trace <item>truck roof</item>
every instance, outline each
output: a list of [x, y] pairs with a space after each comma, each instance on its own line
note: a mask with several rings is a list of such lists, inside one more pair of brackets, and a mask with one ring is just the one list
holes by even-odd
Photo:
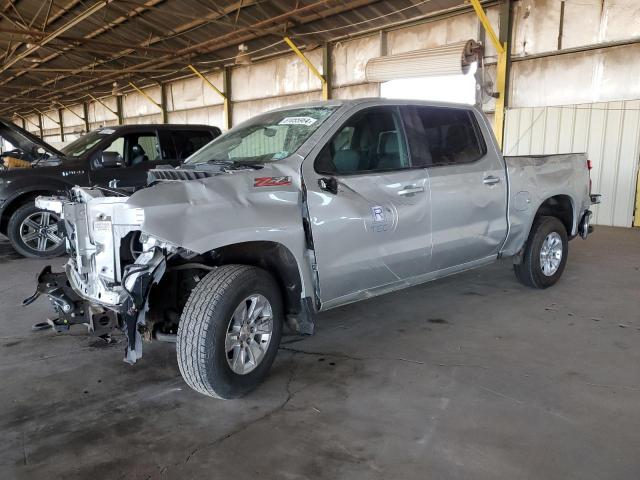
[[169, 123], [167, 124], [132, 124], [98, 127], [93, 130], [96, 131], [107, 129], [113, 130], [115, 132], [119, 132], [133, 130], [153, 129], [170, 130], [192, 129], [215, 130], [219, 130], [219, 127], [210, 125], [200, 124], [173, 124]]
[[348, 99], [336, 99], [320, 101], [314, 101], [280, 107], [271, 111], [279, 111], [288, 110], [296, 108], [327, 106], [334, 106], [338, 107], [345, 106], [350, 106], [366, 104], [377, 105], [407, 105], [432, 106], [454, 108], [477, 109], [474, 105], [461, 103], [424, 100], [398, 99], [391, 99], [375, 97], [364, 97], [366, 98]]

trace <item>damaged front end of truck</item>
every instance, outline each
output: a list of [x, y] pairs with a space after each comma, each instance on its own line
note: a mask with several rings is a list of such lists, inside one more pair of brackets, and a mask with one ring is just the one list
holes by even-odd
[[299, 180], [290, 166], [273, 167], [273, 176], [265, 178], [265, 172], [250, 168], [229, 171], [216, 164], [192, 169], [159, 169], [150, 171], [150, 186], [129, 196], [107, 189], [74, 187], [69, 197], [37, 197], [36, 204], [39, 208], [57, 213], [62, 218], [59, 228], [66, 238], [68, 258], [63, 272], [55, 272], [48, 266], [39, 274], [36, 292], [23, 303], [30, 304], [41, 295], [48, 296], [57, 317], [47, 323], [58, 330], [66, 330], [72, 325], [84, 324], [91, 334], [109, 339], [114, 328], [122, 329], [127, 339], [125, 361], [132, 364], [141, 358], [143, 340], [175, 341], [182, 312], [192, 291], [201, 279], [218, 266], [229, 263], [255, 265], [267, 270], [276, 278], [284, 294], [287, 322], [294, 331], [312, 333], [313, 299], [303, 295], [303, 282], [299, 265], [305, 261], [304, 230], [300, 215], [300, 195]]
[[75, 187], [70, 198], [58, 197], [39, 197], [35, 202], [39, 208], [57, 213], [63, 218], [61, 227], [67, 240], [69, 257], [63, 272], [54, 273], [49, 265], [39, 274], [36, 292], [23, 303], [29, 304], [42, 294], [47, 295], [58, 317], [50, 322], [53, 326], [63, 329], [75, 324], [87, 325], [90, 333], [100, 336], [108, 336], [113, 328], [119, 327], [125, 334], [127, 339], [125, 362], [134, 363], [142, 356], [142, 336], [151, 333], [149, 329], [152, 325], [147, 317], [151, 287], [159, 282], [167, 270], [167, 262], [170, 257], [179, 257], [179, 248], [141, 234], [140, 228], [144, 220], [144, 210], [127, 205], [125, 196], [105, 196], [102, 190]]

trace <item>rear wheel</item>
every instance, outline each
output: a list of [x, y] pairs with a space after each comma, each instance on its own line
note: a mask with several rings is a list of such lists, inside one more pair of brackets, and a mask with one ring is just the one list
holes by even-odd
[[49, 258], [58, 256], [64, 253], [65, 245], [63, 236], [58, 233], [58, 224], [60, 217], [55, 213], [37, 208], [32, 201], [21, 206], [14, 212], [9, 221], [7, 231], [7, 235], [12, 245], [18, 253], [26, 257], [41, 258]]
[[513, 266], [516, 276], [520, 282], [527, 286], [542, 289], [550, 287], [558, 281], [565, 269], [568, 253], [568, 239], [566, 230], [562, 222], [557, 217], [541, 216], [535, 220], [525, 246], [525, 250], [521, 263]]
[[227, 399], [240, 397], [255, 388], [266, 376], [276, 356], [281, 337], [284, 316], [281, 295], [278, 285], [270, 274], [256, 267], [240, 265], [225, 265], [210, 272], [195, 287], [184, 308], [177, 334], [176, 347], [179, 368], [187, 384], [196, 391], [213, 397]]

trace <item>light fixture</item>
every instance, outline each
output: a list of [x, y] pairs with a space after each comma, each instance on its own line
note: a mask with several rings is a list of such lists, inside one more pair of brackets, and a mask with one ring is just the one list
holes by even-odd
[[115, 80], [112, 84], [112, 93], [111, 91], [112, 96], [120, 96], [123, 94], [119, 91], [118, 86], [118, 82], [116, 81]]
[[235, 60], [235, 64], [238, 65], [249, 65], [252, 63], [251, 59], [247, 53], [248, 49], [247, 45], [243, 43], [239, 45], [238, 46], [239, 53], [236, 55]]

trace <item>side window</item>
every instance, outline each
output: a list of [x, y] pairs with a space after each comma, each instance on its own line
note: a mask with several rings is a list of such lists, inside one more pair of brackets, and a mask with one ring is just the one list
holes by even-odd
[[124, 137], [119, 137], [112, 141], [110, 145], [103, 149], [103, 151], [108, 152], [113, 152], [117, 153], [122, 157], [124, 158], [124, 150], [125, 146]]
[[426, 153], [430, 158], [426, 165], [447, 165], [474, 162], [486, 154], [486, 146], [480, 132], [476, 121], [471, 111], [462, 109], [435, 107], [417, 107], [416, 111], [419, 122], [422, 128], [422, 140], [426, 145]]
[[[119, 168], [125, 165], [125, 138], [121, 136], [111, 141], [107, 146], [96, 152], [94, 152], [90, 158], [90, 163], [94, 169], [109, 168]], [[117, 153], [120, 158], [117, 165], [103, 165], [101, 162], [101, 156], [103, 152]]]
[[128, 156], [127, 163], [131, 166], [148, 161], [157, 161], [161, 159], [158, 139], [156, 133], [142, 133], [140, 134], [133, 134], [129, 136]]
[[178, 161], [179, 160], [183, 160], [187, 158], [212, 140], [213, 140], [213, 136], [211, 132], [205, 131], [191, 131], [186, 130], [182, 131], [174, 131], [170, 133], [173, 141]]
[[398, 111], [393, 108], [370, 108], [362, 111], [351, 117], [333, 137], [316, 160], [315, 165], [316, 171], [323, 174], [348, 174], [389, 171], [410, 167], [406, 144]]

